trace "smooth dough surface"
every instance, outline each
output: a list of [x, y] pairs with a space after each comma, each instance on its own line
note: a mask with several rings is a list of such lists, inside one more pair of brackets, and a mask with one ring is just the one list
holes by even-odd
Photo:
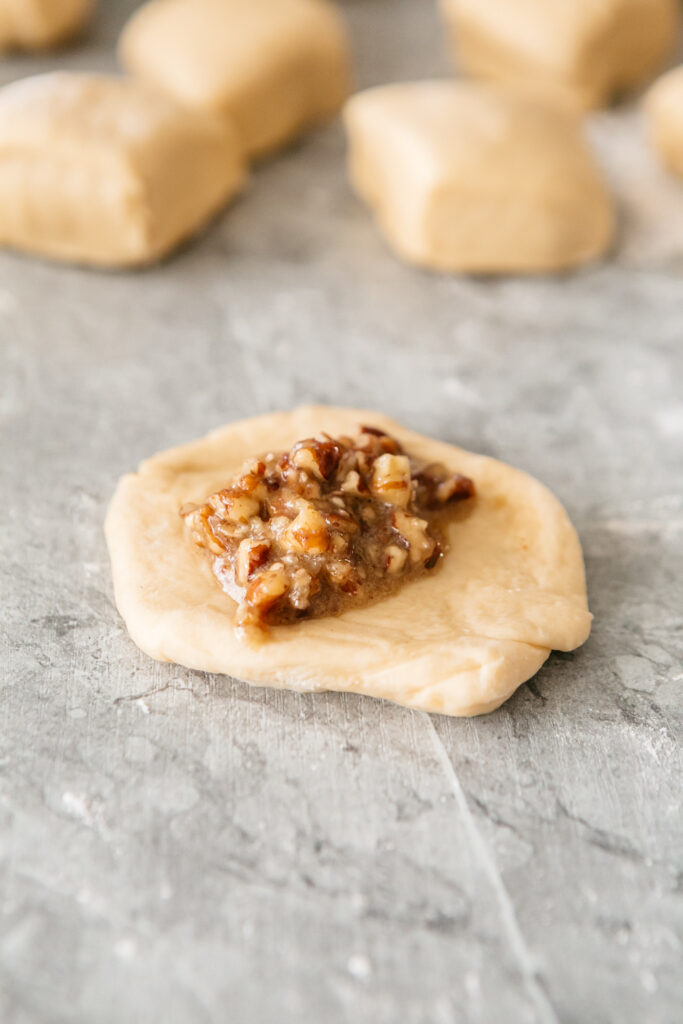
[[665, 165], [676, 174], [683, 176], [683, 65], [662, 76], [649, 92], [646, 99], [646, 110], [651, 138]]
[[[563, 508], [546, 488], [525, 474], [502, 463], [411, 432], [386, 417], [368, 411], [307, 406], [288, 413], [275, 413], [229, 425], [195, 442], [157, 455], [120, 481], [107, 516], [106, 527], [117, 605], [135, 643], [152, 657], [209, 672], [224, 673], [255, 684], [304, 690], [342, 690], [384, 698], [412, 707], [454, 715], [471, 715], [493, 710], [540, 668], [552, 649], [571, 650], [583, 642], [590, 630], [582, 555], [578, 538]], [[349, 433], [361, 423], [379, 426], [398, 438], [413, 456], [442, 463], [473, 478], [478, 495], [469, 513], [450, 526], [450, 552], [437, 572], [410, 583], [384, 601], [331, 618], [321, 618], [273, 628], [271, 640], [253, 648], [238, 641], [232, 626], [236, 604], [220, 589], [203, 554], [187, 539], [178, 509], [187, 501], [200, 501], [224, 484], [248, 455], [289, 448], [295, 441], [324, 430], [333, 435]]]
[[59, 45], [75, 34], [83, 27], [90, 16], [93, 6], [93, 0], [0, 0], [0, 50], [13, 49], [39, 50]]
[[286, 143], [307, 128], [336, 114], [350, 89], [350, 63], [347, 33], [337, 9], [327, 0], [151, 0], [133, 15], [123, 32], [119, 46], [120, 61], [127, 71], [155, 85], [185, 104], [232, 118], [249, 155], [259, 156]]
[[678, 23], [677, 0], [439, 0], [459, 66], [471, 73], [509, 83], [535, 87], [545, 95], [550, 92], [585, 109], [603, 105], [616, 95], [635, 86], [655, 73], [675, 47]]
[[386, 240], [407, 260], [432, 269], [477, 273], [540, 272], [572, 267], [602, 255], [612, 241], [614, 219], [611, 198], [584, 139], [580, 121], [571, 111], [510, 92], [494, 84], [443, 80], [381, 86], [355, 95], [344, 108], [349, 147], [349, 171], [352, 185], [373, 210]]
[[242, 184], [246, 172], [235, 136], [220, 120], [188, 112], [142, 84], [114, 76], [58, 72], [14, 82], [0, 90], [0, 243], [52, 258], [111, 267], [149, 263], [163, 256], [212, 217]]

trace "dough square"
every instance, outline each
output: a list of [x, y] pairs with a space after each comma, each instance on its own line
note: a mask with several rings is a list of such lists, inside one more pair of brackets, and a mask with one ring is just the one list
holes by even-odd
[[683, 176], [683, 65], [662, 76], [649, 91], [646, 100], [646, 111], [651, 139], [663, 162], [674, 173]]
[[77, 33], [91, 16], [94, 0], [0, 0], [0, 50], [13, 49], [39, 50], [58, 45]]
[[114, 76], [58, 72], [14, 82], [0, 90], [0, 244], [52, 258], [112, 267], [145, 264], [161, 258], [207, 222], [239, 188], [245, 177], [242, 155], [229, 127], [209, 116], [190, 113], [142, 84]]
[[121, 63], [128, 72], [148, 81], [185, 104], [232, 118], [249, 155], [256, 157], [288, 142], [303, 130], [336, 114], [350, 90], [350, 59], [346, 32], [340, 14], [328, 0], [151, 0], [132, 16], [118, 44]]
[[470, 73], [507, 83], [536, 87], [545, 95], [551, 93], [583, 108], [599, 107], [654, 74], [675, 47], [678, 24], [678, 0], [440, 0], [442, 12], [459, 66]]
[[614, 228], [611, 198], [584, 139], [579, 118], [569, 110], [491, 84], [443, 80], [381, 86], [355, 95], [346, 105], [345, 118], [349, 144], [349, 171], [352, 185], [371, 208], [388, 242], [405, 260], [433, 269], [468, 273], [541, 272], [569, 268], [600, 256], [608, 248]]
[[[583, 643], [591, 630], [580, 542], [562, 506], [546, 488], [524, 473], [502, 463], [416, 433], [373, 411], [329, 407], [304, 407], [229, 424], [192, 443], [156, 455], [119, 481], [105, 521], [117, 605], [133, 641], [151, 657], [207, 672], [224, 673], [253, 684], [307, 691], [339, 690], [388, 699], [406, 706], [453, 715], [474, 715], [495, 709], [542, 666], [552, 649], [571, 650]], [[333, 437], [352, 434], [361, 423], [382, 429], [398, 440], [408, 454], [425, 463], [438, 462], [473, 479], [477, 493], [471, 513], [447, 526], [449, 551], [438, 571], [411, 582], [375, 604], [351, 609], [338, 616], [314, 618], [272, 627], [270, 640], [254, 647], [239, 641], [234, 628], [237, 604], [220, 588], [205, 557], [188, 536], [179, 510], [187, 503], [200, 502], [223, 486], [249, 456], [286, 450], [297, 441], [324, 431]]]

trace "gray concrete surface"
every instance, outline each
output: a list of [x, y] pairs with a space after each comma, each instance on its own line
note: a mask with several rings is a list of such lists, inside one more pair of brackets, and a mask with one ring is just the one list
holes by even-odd
[[[564, 278], [478, 281], [426, 275], [396, 263], [344, 183], [342, 134], [335, 125], [256, 173], [250, 192], [196, 244], [163, 267], [139, 275], [86, 273], [0, 253], [1, 615], [4, 653], [0, 719], [0, 1020], [5, 1024], [515, 1024], [673, 1024], [683, 1018], [680, 707], [683, 543], [682, 446], [683, 187], [660, 172], [646, 150], [636, 113], [625, 110], [594, 116], [590, 127], [620, 197], [622, 228], [615, 261]], [[131, 643], [114, 608], [101, 522], [117, 477], [147, 455], [234, 418], [310, 400], [377, 406], [425, 432], [507, 459], [542, 478], [567, 504], [585, 545], [595, 632], [582, 651], [557, 656], [497, 714], [471, 721], [438, 719], [351, 696], [282, 694], [150, 662]], [[346, 5], [356, 38], [359, 82], [433, 74], [445, 67], [430, 3], [413, 0], [359, 0]], [[127, 5], [105, 0], [90, 44], [61, 58], [68, 66], [106, 66]], [[56, 61], [18, 58], [0, 65], [5, 81]]]

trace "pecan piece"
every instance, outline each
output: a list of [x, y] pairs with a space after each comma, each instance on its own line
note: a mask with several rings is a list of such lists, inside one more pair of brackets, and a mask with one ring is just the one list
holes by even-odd
[[383, 500], [392, 504], [404, 507], [408, 505], [411, 495], [410, 460], [405, 456], [386, 453], [381, 455], [375, 460], [371, 483], [372, 492]]
[[288, 529], [286, 536], [291, 547], [296, 550], [313, 554], [321, 554], [328, 550], [330, 540], [329, 533], [324, 519], [314, 506], [308, 503], [301, 502], [302, 506], [298, 514]]
[[427, 522], [419, 517], [409, 515], [398, 509], [393, 513], [393, 524], [398, 534], [406, 541], [410, 560], [413, 564], [430, 560], [437, 542], [427, 534]]
[[244, 604], [257, 608], [262, 613], [270, 609], [286, 592], [288, 588], [287, 578], [284, 566], [280, 561], [264, 568], [251, 580], [246, 589]]
[[237, 550], [237, 556], [235, 568], [235, 582], [240, 586], [246, 586], [256, 570], [266, 562], [270, 549], [270, 543], [250, 538], [246, 538], [241, 541]]
[[322, 439], [314, 438], [299, 442], [292, 450], [292, 461], [300, 468], [304, 469], [322, 480], [329, 480], [336, 471], [343, 453], [342, 447], [338, 442], [326, 437]]

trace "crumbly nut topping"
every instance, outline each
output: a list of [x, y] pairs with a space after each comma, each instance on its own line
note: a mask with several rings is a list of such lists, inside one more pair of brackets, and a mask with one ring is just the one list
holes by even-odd
[[446, 551], [439, 525], [449, 507], [474, 495], [473, 481], [438, 464], [422, 464], [409, 457], [396, 439], [373, 427], [363, 426], [355, 438], [322, 435], [297, 442], [287, 453], [271, 453], [247, 461], [229, 486], [210, 496], [204, 504], [181, 509], [193, 541], [208, 553], [217, 582], [238, 603], [235, 625], [242, 638], [255, 640], [264, 638], [268, 625], [333, 614], [392, 592], [410, 578], [434, 568]]

